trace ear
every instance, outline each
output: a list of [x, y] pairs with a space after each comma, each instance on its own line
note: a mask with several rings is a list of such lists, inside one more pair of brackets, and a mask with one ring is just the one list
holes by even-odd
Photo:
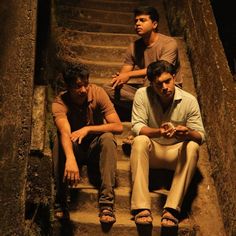
[[176, 74], [171, 75], [173, 76], [173, 79], [175, 83], [176, 75]]
[[153, 29], [156, 30], [158, 26], [158, 22], [157, 21], [153, 21]]

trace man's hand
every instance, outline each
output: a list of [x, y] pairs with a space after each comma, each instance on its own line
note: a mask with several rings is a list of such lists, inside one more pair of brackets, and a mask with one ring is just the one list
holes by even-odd
[[76, 161], [75, 158], [67, 158], [65, 165], [64, 178], [63, 180], [68, 182], [69, 185], [73, 186], [73, 185], [78, 183], [80, 179], [79, 169]]
[[113, 80], [112, 78], [112, 89], [116, 89], [114, 88], [118, 86], [122, 86], [122, 85], [128, 82], [129, 78], [128, 73], [121, 73], [117, 72], [116, 74], [112, 76]]
[[83, 139], [83, 138], [87, 136], [89, 132], [89, 127], [86, 126], [82, 128], [73, 132], [72, 132], [70, 137], [72, 142], [76, 142], [77, 140], [78, 144], [82, 144], [81, 143]]
[[160, 132], [161, 136], [162, 136], [166, 138], [171, 138], [175, 135], [176, 131], [176, 128], [169, 122], [165, 122], [167, 123], [163, 123], [160, 128]]
[[176, 126], [176, 129], [175, 136], [177, 139], [184, 140], [188, 137], [189, 131], [189, 129], [185, 126], [180, 125]]

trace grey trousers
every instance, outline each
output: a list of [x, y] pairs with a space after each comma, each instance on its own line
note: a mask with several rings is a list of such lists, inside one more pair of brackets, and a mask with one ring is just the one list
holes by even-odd
[[[196, 168], [198, 159], [198, 153], [199, 145], [195, 142], [191, 141], [178, 143], [173, 145], [162, 145], [144, 135], [136, 136], [132, 146], [131, 157], [132, 185], [131, 210], [144, 209], [151, 209], [151, 201], [148, 188], [149, 184], [149, 168], [164, 169], [174, 170], [174, 174], [171, 186], [164, 208], [171, 208], [180, 212], [183, 199], [185, 195]], [[160, 180], [152, 180], [155, 181], [162, 181]]]
[[112, 89], [112, 86], [109, 84], [104, 84], [103, 87], [106, 92], [110, 98], [114, 105], [117, 112], [119, 116], [122, 121], [130, 121], [131, 119], [132, 108], [134, 96], [138, 88], [144, 86], [142, 85], [138, 85], [122, 84], [124, 85], [120, 88]]
[[[94, 135], [90, 137], [85, 138], [80, 145], [77, 142], [73, 143], [73, 148], [77, 163], [80, 166], [86, 164], [90, 171], [98, 171], [100, 175], [100, 183], [99, 204], [113, 206], [114, 202], [114, 195], [115, 177], [117, 157], [116, 142], [113, 134], [108, 132], [100, 135]], [[63, 182], [63, 178], [66, 158], [59, 138], [56, 138], [54, 143], [53, 154], [53, 173], [56, 186], [56, 199], [55, 201], [63, 206], [66, 202], [68, 189], [67, 183]]]

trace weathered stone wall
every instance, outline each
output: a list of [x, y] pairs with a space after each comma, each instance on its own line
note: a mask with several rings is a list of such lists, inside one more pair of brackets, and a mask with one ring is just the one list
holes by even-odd
[[26, 174], [27, 161], [30, 143], [31, 115], [34, 69], [35, 48], [36, 10], [37, 0], [28, 1], [0, 0], [0, 7], [0, 82], [0, 170], [0, 180], [1, 184], [0, 191], [0, 235], [24, 235], [25, 194]]
[[209, 0], [164, 0], [168, 17], [170, 28], [173, 35], [184, 35], [187, 44], [189, 56], [191, 63], [197, 92], [202, 112], [205, 127], [207, 134], [207, 141], [210, 157], [210, 161], [212, 168], [212, 174], [217, 191], [226, 230], [229, 235], [236, 235], [236, 223], [235, 219], [236, 211], [236, 154], [236, 85], [230, 72], [221, 42], [219, 38], [217, 28], [211, 6]]

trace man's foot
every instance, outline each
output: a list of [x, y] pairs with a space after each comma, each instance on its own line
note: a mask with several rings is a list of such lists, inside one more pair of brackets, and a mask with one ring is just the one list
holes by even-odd
[[179, 222], [178, 218], [177, 217], [178, 213], [176, 210], [176, 213], [174, 212], [175, 210], [173, 210], [172, 214], [169, 210], [165, 209], [164, 210], [162, 214], [161, 223], [162, 228], [163, 227], [177, 227]]
[[69, 215], [69, 211], [67, 207], [63, 207], [59, 204], [55, 204], [54, 209], [54, 217], [58, 220], [69, 220], [70, 216]]
[[144, 225], [143, 224], [147, 225], [148, 224], [152, 224], [153, 218], [150, 210], [147, 209], [139, 211], [137, 214], [136, 213], [134, 219], [136, 224], [140, 224]]
[[108, 206], [104, 207], [106, 206], [102, 207], [101, 206], [99, 215], [100, 219], [100, 223], [111, 224], [115, 223], [116, 221], [116, 220], [112, 207], [106, 207]]

